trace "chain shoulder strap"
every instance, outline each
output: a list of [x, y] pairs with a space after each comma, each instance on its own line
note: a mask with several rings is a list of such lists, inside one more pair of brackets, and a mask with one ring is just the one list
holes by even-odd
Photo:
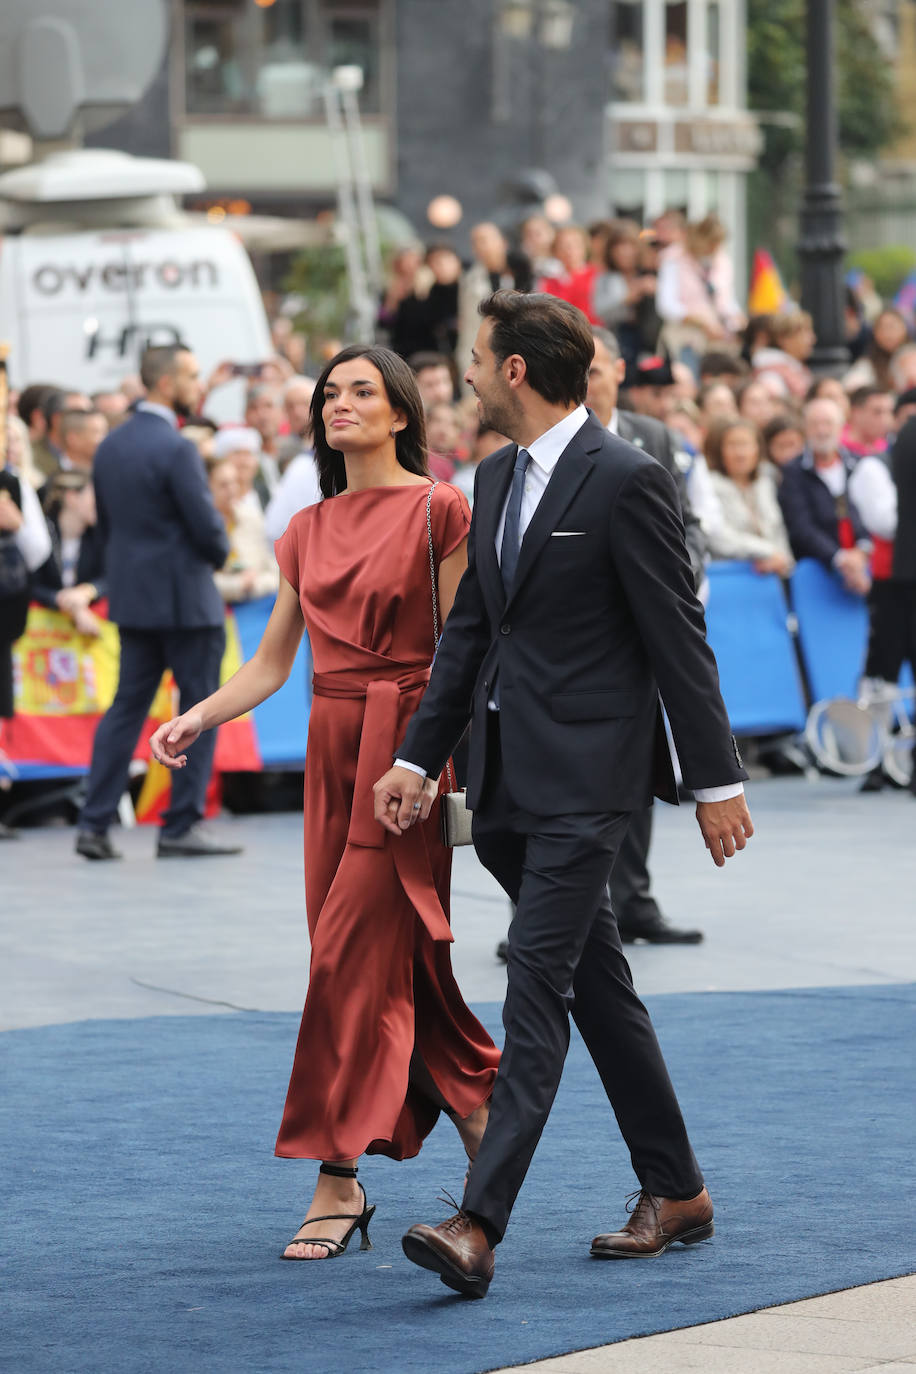
[[[439, 484], [438, 480], [430, 486], [427, 499], [426, 513], [428, 548], [434, 640], [435, 649], [437, 650], [441, 636], [438, 593], [436, 578], [435, 559], [431, 516], [433, 492]], [[446, 774], [449, 791], [453, 792], [455, 788], [451, 767], [451, 763], [449, 759], [446, 763]]]
[[430, 486], [427, 499], [426, 515], [431, 591], [434, 638], [434, 648], [438, 648], [440, 636], [440, 621], [436, 578], [434, 548], [431, 514], [433, 492], [439, 484], [438, 480]]

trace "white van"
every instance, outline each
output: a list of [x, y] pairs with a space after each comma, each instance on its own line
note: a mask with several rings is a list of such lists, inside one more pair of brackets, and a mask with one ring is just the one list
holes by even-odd
[[90, 393], [116, 387], [127, 374], [136, 372], [143, 349], [150, 345], [183, 341], [197, 353], [204, 377], [220, 362], [256, 363], [271, 356], [270, 336], [258, 286], [246, 252], [234, 233], [216, 226], [159, 230], [131, 229], [89, 232], [6, 235], [0, 242], [0, 336], [11, 344], [9, 364], [12, 384], [20, 387], [31, 381], [51, 381]]
[[253, 365], [271, 356], [270, 332], [256, 280], [243, 244], [230, 228], [193, 218], [177, 207], [175, 195], [199, 192], [205, 183], [198, 169], [183, 162], [136, 158], [110, 149], [67, 150], [0, 176], [0, 338], [10, 343], [9, 371], [14, 386], [42, 380], [91, 392], [116, 387], [125, 376], [136, 371], [145, 346], [182, 341], [197, 353], [205, 376], [222, 360]]

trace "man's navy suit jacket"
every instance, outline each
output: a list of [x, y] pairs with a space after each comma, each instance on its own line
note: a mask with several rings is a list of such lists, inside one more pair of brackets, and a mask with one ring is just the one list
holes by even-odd
[[706, 641], [703, 610], [696, 598], [675, 484], [660, 462], [612, 435], [591, 414], [560, 458], [522, 541], [515, 581], [507, 597], [497, 559], [496, 534], [518, 450], [514, 444], [486, 458], [478, 467], [467, 567], [441, 639], [428, 688], [397, 755], [437, 777], [449, 753], [472, 718], [467, 800], [472, 807], [480, 802], [485, 783], [488, 700], [498, 671], [502, 757], [505, 785], [514, 804], [538, 816], [642, 810], [654, 795], [676, 803], [677, 792], [659, 705], [659, 691], [668, 713], [686, 784], [693, 789], [734, 783], [746, 779], [721, 698], [715, 659]]
[[102, 442], [96, 454], [93, 472], [100, 530], [105, 540], [110, 616], [120, 626], [133, 629], [186, 629], [223, 626], [224, 604], [213, 580], [213, 570], [222, 567], [229, 554], [229, 541], [223, 520], [213, 505], [202, 460], [196, 448], [161, 416], [140, 409]]

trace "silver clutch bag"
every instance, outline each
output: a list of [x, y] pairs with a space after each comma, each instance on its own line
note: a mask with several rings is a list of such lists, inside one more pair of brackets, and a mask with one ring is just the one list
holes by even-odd
[[472, 844], [472, 811], [467, 807], [466, 790], [445, 792], [441, 797], [441, 815], [442, 837], [444, 845], [450, 848]]

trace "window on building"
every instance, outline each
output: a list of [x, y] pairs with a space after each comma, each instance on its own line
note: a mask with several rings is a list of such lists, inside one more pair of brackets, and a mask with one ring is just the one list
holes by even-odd
[[721, 9], [718, 0], [710, 0], [707, 10], [706, 49], [705, 55], [706, 69], [706, 97], [708, 105], [712, 106], [720, 104], [721, 21]]
[[625, 102], [642, 102], [645, 94], [644, 0], [612, 0], [611, 8], [613, 68], [613, 100]]
[[615, 215], [622, 218], [631, 218], [641, 224], [644, 218], [646, 195], [646, 179], [643, 171], [634, 169], [614, 169], [611, 176], [610, 191], [610, 204]]
[[377, 113], [380, 107], [379, 59], [380, 43], [380, 0], [262, 0], [188, 0], [185, 9], [185, 88], [187, 113], [201, 115], [239, 115], [279, 119], [321, 116], [321, 91], [330, 71], [337, 65], [360, 65], [365, 77], [359, 104], [364, 112]]
[[666, 0], [665, 8], [664, 59], [664, 98], [667, 105], [685, 105], [688, 101], [688, 0]]

